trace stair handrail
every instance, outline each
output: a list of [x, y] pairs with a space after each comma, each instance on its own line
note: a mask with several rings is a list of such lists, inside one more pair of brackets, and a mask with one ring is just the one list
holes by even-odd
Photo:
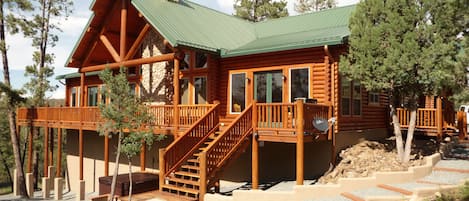
[[[202, 153], [205, 160], [201, 162], [201, 169], [206, 175], [208, 180], [209, 179], [214, 176], [214, 170], [221, 167], [227, 159], [231, 157], [246, 138], [246, 137], [250, 135], [253, 129], [252, 122], [253, 115], [252, 111], [253, 107], [253, 104], [251, 104], [234, 120], [232, 124], [213, 141]], [[204, 182], [201, 178], [200, 181]], [[204, 162], [206, 164], [202, 164]], [[218, 152], [220, 153], [213, 153]]]
[[166, 148], [164, 150], [161, 154], [163, 154], [162, 161], [160, 159], [160, 164], [164, 166], [159, 168], [165, 168], [159, 171], [164, 173], [164, 177], [166, 177], [174, 171], [197, 149], [200, 144], [204, 142], [206, 138], [218, 128], [219, 120], [219, 102], [216, 102], [214, 106], [202, 117], [193, 124], [189, 129], [184, 132], [184, 134], [177, 139]]

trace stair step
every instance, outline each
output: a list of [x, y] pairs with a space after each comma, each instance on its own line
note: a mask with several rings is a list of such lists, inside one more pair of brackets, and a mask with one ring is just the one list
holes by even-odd
[[167, 184], [164, 184], [163, 187], [163, 191], [179, 195], [181, 195], [196, 198], [197, 198], [199, 194], [199, 190], [194, 189], [190, 188], [181, 187]]
[[186, 172], [182, 171], [178, 171], [174, 173], [177, 178], [179, 176], [185, 179], [188, 178], [199, 179], [199, 175], [196, 173]]
[[182, 165], [181, 168], [183, 170], [188, 170], [187, 172], [199, 173], [198, 172], [200, 168], [198, 167], [200, 166], [187, 165]]
[[186, 161], [190, 164], [199, 164], [199, 160], [197, 159], [196, 159], [192, 158], [194, 159], [189, 159]]
[[199, 186], [200, 183], [197, 181], [189, 180], [173, 177], [172, 177], [167, 180], [170, 182], [180, 183], [192, 185], [195, 186]]

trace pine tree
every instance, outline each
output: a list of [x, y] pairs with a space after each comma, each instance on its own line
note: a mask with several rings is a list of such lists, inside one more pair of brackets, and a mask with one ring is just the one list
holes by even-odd
[[296, 0], [294, 7], [295, 11], [299, 13], [307, 13], [311, 12], [318, 11], [335, 7], [337, 4], [338, 3], [334, 0]]
[[[416, 123], [417, 103], [418, 98], [422, 96], [440, 96], [457, 92], [462, 89], [465, 84], [465, 70], [462, 58], [467, 56], [467, 51], [461, 58], [462, 38], [467, 36], [468, 18], [463, 17], [469, 9], [467, 1], [461, 0], [450, 0], [446, 1], [432, 0], [408, 0], [396, 1], [366, 0], [359, 3], [350, 20], [350, 26], [351, 34], [349, 38], [349, 48], [348, 55], [341, 57], [341, 71], [348, 79], [359, 81], [368, 90], [383, 90], [391, 94], [391, 111], [398, 154], [398, 158], [403, 162], [408, 162], [410, 158], [411, 147]], [[396, 107], [399, 100], [407, 100], [405, 107], [410, 110], [411, 114], [405, 147], [403, 141], [399, 123], [397, 118]]]
[[287, 6], [287, 2], [283, 0], [278, 1], [266, 0], [236, 0], [234, 4], [235, 16], [237, 16], [250, 21], [255, 22], [263, 21], [267, 19], [278, 18], [288, 16], [288, 11], [286, 7]]
[[[116, 164], [111, 185], [111, 190], [110, 199], [111, 201], [115, 194], [115, 188], [119, 165], [120, 154], [123, 153], [127, 157], [129, 165], [129, 179], [132, 184], [131, 163], [131, 158], [140, 152], [143, 143], [151, 145], [154, 139], [153, 131], [151, 124], [153, 117], [148, 112], [147, 108], [131, 91], [127, 78], [124, 67], [120, 67], [120, 73], [114, 76], [112, 71], [109, 69], [104, 70], [99, 76], [107, 88], [106, 95], [111, 101], [107, 104], [100, 104], [99, 107], [101, 115], [105, 121], [98, 128], [100, 135], [110, 137], [113, 135], [118, 135], [118, 141], [116, 155]], [[164, 139], [164, 135], [159, 135], [157, 139], [158, 140]], [[129, 195], [129, 200], [131, 200], [131, 191]]]
[[16, 108], [20, 94], [13, 90], [11, 87], [8, 58], [8, 43], [6, 35], [7, 29], [8, 28], [10, 33], [14, 34], [19, 32], [18, 22], [24, 19], [21, 14], [26, 11], [27, 12], [32, 10], [32, 7], [29, 1], [23, 0], [16, 0], [0, 1], [0, 2], [0, 52], [2, 56], [3, 71], [4, 83], [1, 83], [2, 92], [6, 94], [6, 103], [9, 125], [9, 130], [15, 163], [15, 167], [17, 171], [19, 190], [19, 194], [23, 197], [28, 197], [25, 181], [24, 172], [21, 160], [20, 146], [16, 128]]

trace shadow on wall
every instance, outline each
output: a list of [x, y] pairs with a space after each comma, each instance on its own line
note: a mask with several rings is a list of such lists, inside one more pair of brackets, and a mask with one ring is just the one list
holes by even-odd
[[[100, 161], [104, 161], [104, 136], [100, 136], [98, 132], [92, 131], [83, 131], [84, 137], [84, 158], [88, 158], [93, 159]], [[155, 141], [152, 146], [150, 150], [146, 149], [146, 168], [158, 169], [159, 165], [159, 160], [158, 149], [166, 147], [173, 141], [173, 135], [167, 135], [165, 139], [161, 141]], [[78, 130], [67, 130], [67, 154], [73, 156], [79, 156], [79, 150], [78, 146], [79, 138], [78, 140], [79, 134]], [[117, 146], [117, 142], [118, 136], [116, 135], [109, 140], [109, 161], [113, 163], [115, 161]], [[132, 159], [132, 166], [140, 166], [140, 156], [137, 156]], [[128, 164], [128, 160], [122, 154], [120, 159], [119, 164], [126, 165]]]

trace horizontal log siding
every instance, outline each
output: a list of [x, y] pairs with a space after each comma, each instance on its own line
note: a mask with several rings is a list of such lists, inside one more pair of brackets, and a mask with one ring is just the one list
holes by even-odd
[[[317, 98], [319, 103], [326, 103], [329, 99], [327, 89], [330, 85], [327, 84], [329, 78], [325, 78], [326, 73], [325, 68], [324, 60], [326, 56], [323, 47], [318, 48], [312, 48], [263, 54], [245, 56], [230, 58], [224, 58], [220, 59], [220, 73], [218, 85], [218, 97], [221, 102], [220, 109], [223, 116], [227, 115], [228, 103], [228, 98], [231, 94], [228, 94], [229, 82], [229, 71], [232, 70], [244, 70], [242, 69], [250, 70], [258, 68], [266, 68], [279, 66], [283, 66], [305, 64], [313, 64], [313, 71], [312, 69], [313, 81], [312, 94], [313, 98]], [[252, 101], [248, 99], [246, 105], [247, 105]], [[289, 101], [284, 98], [284, 102]]]

